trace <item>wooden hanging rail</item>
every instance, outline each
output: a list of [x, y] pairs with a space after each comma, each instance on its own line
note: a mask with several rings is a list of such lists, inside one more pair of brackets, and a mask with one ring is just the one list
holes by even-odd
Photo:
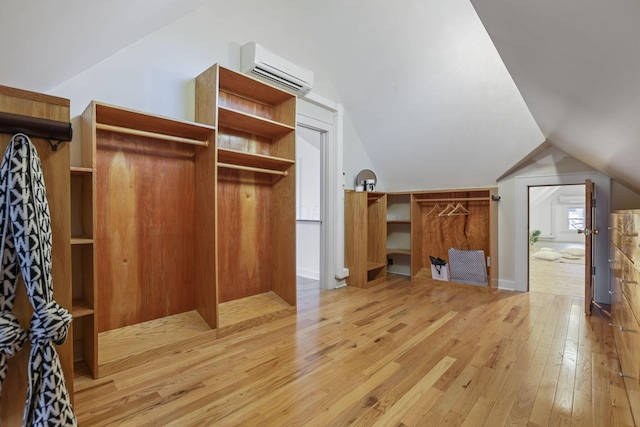
[[134, 129], [119, 126], [96, 123], [96, 129], [118, 133], [151, 138], [174, 142], [190, 144], [201, 146], [207, 146], [209, 141], [203, 141], [187, 138], [169, 135], [153, 132]]
[[283, 171], [261, 168], [254, 167], [225, 163], [220, 163], [220, 161], [217, 165], [219, 167], [231, 169], [235, 169], [248, 171], [276, 175], [285, 176], [289, 175], [287, 171]]
[[425, 199], [416, 199], [417, 204], [418, 203], [422, 203], [441, 202], [456, 202], [456, 201], [460, 202], [465, 201], [491, 201], [491, 198], [487, 197], [471, 197], [469, 198], [459, 198]]
[[[48, 139], [53, 151], [56, 151], [58, 146], [62, 142], [71, 141], [73, 133], [71, 122], [64, 122], [5, 112], [0, 112], [0, 133], [12, 134], [23, 133], [30, 137]], [[50, 141], [56, 141], [56, 144]]]

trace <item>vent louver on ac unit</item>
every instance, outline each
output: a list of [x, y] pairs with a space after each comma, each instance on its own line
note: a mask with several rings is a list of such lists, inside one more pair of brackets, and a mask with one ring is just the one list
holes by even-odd
[[242, 72], [262, 78], [270, 82], [280, 86], [299, 95], [305, 95], [311, 90], [313, 83], [313, 72], [298, 66], [276, 55], [257, 43], [253, 42], [249, 42], [242, 47], [241, 54], [241, 68]]

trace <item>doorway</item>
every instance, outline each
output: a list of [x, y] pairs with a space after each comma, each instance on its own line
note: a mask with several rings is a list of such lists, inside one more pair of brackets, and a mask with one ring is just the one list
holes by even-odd
[[296, 106], [297, 112], [297, 126], [315, 130], [323, 134], [324, 138], [320, 150], [321, 167], [320, 208], [320, 290], [330, 290], [346, 286], [345, 278], [349, 275], [349, 271], [344, 264], [344, 183], [343, 160], [343, 130], [344, 110], [341, 104], [334, 102], [310, 91], [304, 98], [299, 98]]
[[321, 172], [322, 166], [322, 146], [326, 144], [327, 130], [309, 126], [308, 120], [303, 119], [303, 123], [298, 124], [296, 135], [296, 273], [299, 292], [306, 293], [314, 288], [319, 289], [321, 269], [320, 237], [322, 231], [321, 210], [322, 176]]
[[571, 185], [529, 186], [529, 291], [540, 292], [577, 297], [584, 297], [585, 270], [585, 236], [579, 232], [585, 228], [585, 184]]
[[595, 244], [595, 249], [593, 255], [594, 288], [593, 298], [596, 302], [609, 304], [610, 300], [609, 292], [610, 288], [609, 283], [608, 247], [606, 243], [609, 239], [607, 230], [609, 221], [611, 182], [609, 177], [598, 172], [584, 172], [582, 173], [570, 173], [558, 175], [528, 176], [520, 176], [515, 178], [515, 254], [515, 281], [513, 290], [521, 292], [528, 292], [529, 278], [529, 208], [529, 187], [584, 184], [588, 180], [592, 181], [598, 193], [597, 206], [593, 220], [593, 227], [603, 231], [593, 239], [601, 240], [601, 244]]

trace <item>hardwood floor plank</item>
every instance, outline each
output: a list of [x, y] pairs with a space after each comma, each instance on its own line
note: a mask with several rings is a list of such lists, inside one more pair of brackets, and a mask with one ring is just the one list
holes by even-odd
[[538, 390], [550, 348], [544, 344], [540, 343], [537, 348], [520, 387], [515, 398], [508, 416], [507, 424], [512, 425], [522, 425], [528, 422]]
[[582, 299], [539, 292], [521, 293], [492, 290], [477, 291], [476, 287], [390, 275], [388, 281], [367, 289], [348, 288], [322, 292], [306, 283], [306, 292], [300, 292], [296, 313], [219, 339], [188, 341], [183, 347], [142, 360], [139, 366], [95, 380], [79, 373], [76, 383], [75, 410], [81, 426], [108, 425], [167, 425], [316, 426], [371, 425], [398, 426], [459, 425], [463, 426], [540, 425], [570, 424], [577, 426], [629, 425], [633, 423], [622, 380], [616, 375], [617, 354], [606, 316], [596, 310], [588, 319], [582, 312]]
[[376, 421], [374, 425], [379, 426], [389, 425], [394, 423], [409, 411], [428, 391], [456, 361], [456, 359], [446, 356], [430, 371], [424, 376], [406, 393], [380, 417]]

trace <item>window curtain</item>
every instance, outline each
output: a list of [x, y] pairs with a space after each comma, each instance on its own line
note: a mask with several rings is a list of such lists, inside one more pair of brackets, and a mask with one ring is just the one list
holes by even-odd
[[[5, 152], [0, 169], [0, 223], [2, 259], [0, 309], [0, 397], [7, 372], [7, 359], [17, 353], [28, 337], [32, 346], [29, 359], [27, 395], [22, 424], [28, 426], [76, 426], [77, 422], [71, 404], [63, 373], [55, 346], [65, 342], [72, 317], [70, 313], [55, 302], [53, 296], [51, 248], [52, 244], [51, 222], [44, 181], [37, 151], [27, 136], [23, 134], [15, 134], [11, 140]], [[23, 331], [12, 312], [17, 280], [21, 272], [29, 299], [34, 309], [28, 332]]]

